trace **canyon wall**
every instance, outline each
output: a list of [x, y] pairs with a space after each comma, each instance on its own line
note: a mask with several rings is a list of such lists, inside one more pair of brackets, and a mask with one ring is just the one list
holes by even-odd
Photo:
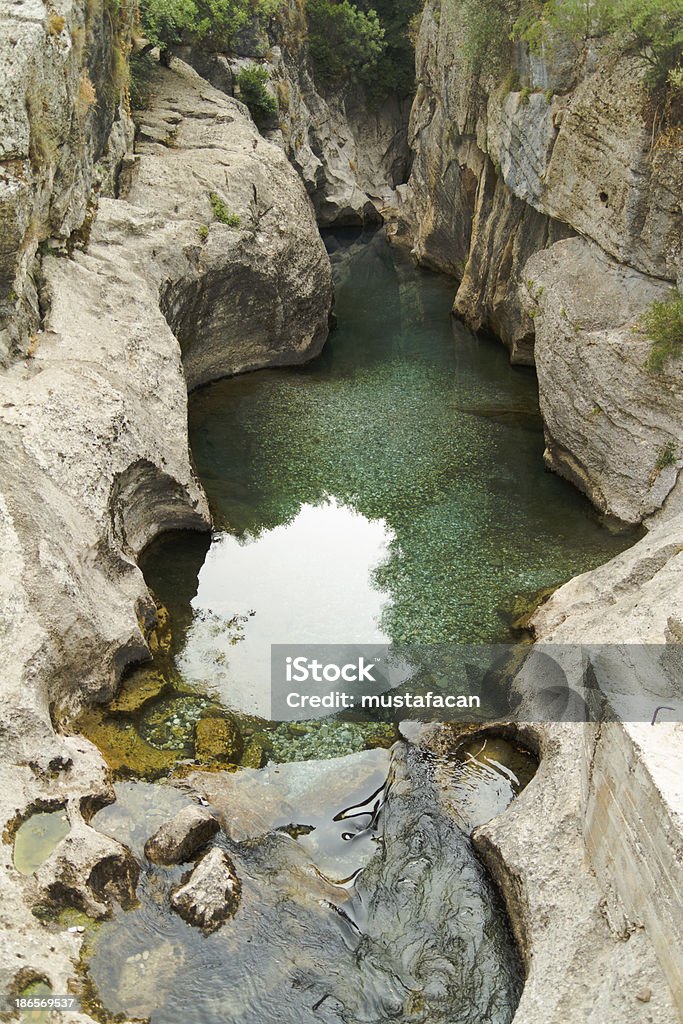
[[410, 244], [421, 263], [453, 274], [460, 282], [453, 311], [474, 328], [493, 331], [510, 349], [512, 361], [536, 365], [546, 433], [546, 462], [585, 492], [604, 515], [626, 523], [639, 523], [662, 506], [675, 485], [683, 460], [682, 364], [670, 359], [659, 375], [646, 370], [650, 342], [637, 330], [638, 319], [655, 299], [663, 300], [683, 277], [683, 149], [673, 136], [653, 130], [650, 95], [643, 81], [643, 63], [636, 57], [617, 58], [597, 42], [575, 53], [556, 53], [552, 60], [532, 59], [520, 43], [511, 49], [509, 69], [492, 72], [487, 64], [475, 75], [465, 54], [466, 30], [462, 5], [432, 0], [425, 7], [417, 49], [417, 93], [409, 122], [413, 164], [409, 185], [400, 187], [401, 214], [394, 233]]
[[[3, 264], [30, 313], [15, 315], [0, 377], [0, 557], [0, 656], [3, 666], [0, 712], [1, 923], [5, 940], [0, 947], [0, 989], [5, 996], [36, 980], [48, 981], [55, 993], [68, 993], [81, 939], [64, 927], [43, 923], [31, 909], [68, 903], [98, 918], [109, 912], [111, 899], [131, 900], [136, 869], [125, 849], [88, 826], [92, 813], [114, 797], [109, 775], [98, 751], [86, 740], [59, 727], [81, 704], [111, 697], [128, 665], [148, 658], [157, 613], [136, 562], [141, 550], [164, 530], [211, 528], [209, 508], [190, 461], [187, 426], [187, 390], [216, 378], [260, 366], [302, 362], [318, 352], [326, 339], [332, 299], [331, 269], [305, 189], [280, 148], [260, 137], [244, 105], [216, 90], [179, 61], [170, 69], [157, 67], [150, 83], [150, 103], [139, 120], [137, 149], [125, 151], [131, 137], [126, 110], [105, 131], [78, 134], [78, 154], [60, 149], [66, 167], [10, 193], [9, 216], [31, 219], [30, 239], [15, 237]], [[71, 829], [35, 875], [21, 875], [12, 862], [14, 831], [34, 810], [64, 808]], [[74, 83], [64, 71], [63, 53], [72, 43], [55, 44], [47, 13], [31, 26], [42, 62], [31, 70], [36, 81]], [[36, 131], [23, 62], [3, 68], [2, 87], [25, 119], [25, 138]], [[84, 7], [66, 11], [62, 31], [72, 37], [87, 15]], [[106, 189], [91, 166], [99, 149], [112, 159]], [[70, 93], [62, 97], [65, 118], [76, 117], [77, 97]], [[49, 218], [57, 208], [68, 211], [58, 222]]]
[[267, 28], [255, 23], [235, 42], [233, 53], [213, 52], [208, 45], [177, 47], [178, 54], [216, 87], [239, 98], [238, 75], [241, 69], [257, 65], [268, 71], [270, 91], [278, 106], [278, 115], [261, 129], [267, 138], [281, 146], [301, 178], [310, 197], [320, 226], [377, 226], [396, 213], [398, 186], [408, 180], [411, 158], [408, 143], [408, 123], [413, 96], [389, 95], [381, 99], [370, 99], [359, 83], [349, 80], [323, 88], [316, 79], [309, 48], [305, 0], [285, 0]]

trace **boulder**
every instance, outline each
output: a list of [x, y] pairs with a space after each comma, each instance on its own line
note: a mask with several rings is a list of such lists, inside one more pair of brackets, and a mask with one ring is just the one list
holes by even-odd
[[183, 884], [171, 897], [172, 908], [187, 922], [208, 932], [215, 931], [229, 917], [235, 914], [239, 901], [241, 889], [232, 861], [220, 848], [213, 848], [202, 859], [190, 874], [186, 876]]
[[203, 808], [195, 806], [188, 806], [163, 825], [145, 844], [145, 853], [148, 859], [160, 864], [170, 864], [186, 862], [215, 835], [219, 828], [218, 821], [210, 812]]

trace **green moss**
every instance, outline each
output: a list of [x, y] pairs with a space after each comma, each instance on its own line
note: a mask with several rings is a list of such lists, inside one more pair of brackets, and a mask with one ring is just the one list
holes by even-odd
[[208, 226], [203, 224], [199, 226], [197, 233], [199, 238], [202, 243], [208, 239], [209, 235], [209, 230]]
[[195, 730], [195, 759], [203, 763], [211, 765], [218, 763], [238, 764], [241, 760], [244, 748], [243, 739], [236, 720], [231, 714], [201, 718], [197, 723]]

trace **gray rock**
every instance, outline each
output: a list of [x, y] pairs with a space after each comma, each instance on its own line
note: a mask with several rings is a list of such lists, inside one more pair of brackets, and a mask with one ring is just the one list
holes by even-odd
[[[666, 284], [617, 263], [596, 246], [577, 238], [559, 242], [529, 259], [524, 270], [523, 302], [535, 315], [535, 359], [538, 376], [540, 405], [545, 427], [547, 464], [584, 491], [603, 514], [631, 524], [641, 522], [662, 506], [673, 489], [683, 463], [683, 365], [672, 359], [664, 375], [651, 373], [645, 365], [652, 343], [636, 330], [639, 319], [654, 300], [665, 300], [670, 290]], [[662, 453], [673, 446], [672, 464], [660, 465]]]
[[223, 850], [215, 848], [207, 853], [187, 877], [182, 886], [173, 893], [170, 901], [175, 911], [189, 923], [208, 932], [214, 931], [236, 912], [240, 900], [241, 887], [231, 860]]
[[180, 811], [174, 818], [164, 824], [145, 844], [145, 853], [148, 859], [160, 864], [169, 864], [186, 862], [215, 835], [219, 828], [218, 820], [204, 808], [190, 806]]

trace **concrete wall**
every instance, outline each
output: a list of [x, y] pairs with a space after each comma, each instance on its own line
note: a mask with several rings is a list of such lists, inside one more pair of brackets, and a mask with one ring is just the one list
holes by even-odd
[[635, 929], [642, 927], [646, 929], [683, 1018], [683, 776], [680, 768], [683, 751], [683, 726], [662, 723], [655, 726], [608, 724], [586, 727], [584, 775], [585, 818], [584, 836], [591, 863], [607, 895], [607, 908], [613, 926], [622, 931], [624, 939]]

